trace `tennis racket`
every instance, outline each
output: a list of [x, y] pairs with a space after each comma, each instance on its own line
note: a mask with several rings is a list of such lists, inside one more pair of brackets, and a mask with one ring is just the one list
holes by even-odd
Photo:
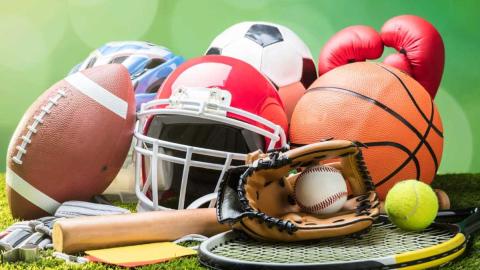
[[[399, 229], [389, 221], [387, 217], [383, 215], [379, 217], [369, 233], [364, 235], [359, 239], [347, 237], [317, 241], [286, 243], [261, 242], [253, 239], [241, 232], [231, 231], [219, 234], [207, 240], [200, 245], [199, 252], [199, 260], [203, 265], [216, 269], [345, 269], [423, 269], [444, 264], [460, 256], [467, 248], [471, 240], [473, 233], [480, 229], [480, 208], [470, 208], [472, 209], [439, 211], [436, 222], [421, 232], [410, 232]], [[443, 223], [439, 221], [453, 218], [463, 220], [456, 223]]]

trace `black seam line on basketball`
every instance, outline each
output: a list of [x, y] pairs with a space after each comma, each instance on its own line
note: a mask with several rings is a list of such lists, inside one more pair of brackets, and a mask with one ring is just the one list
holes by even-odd
[[[343, 92], [362, 99], [366, 101], [370, 102], [379, 107], [390, 114], [405, 125], [408, 128], [416, 134], [420, 141], [419, 146], [425, 145], [432, 156], [434, 163], [438, 165], [436, 158], [436, 156], [433, 152], [433, 150], [428, 142], [425, 141], [426, 135], [422, 134], [405, 119], [400, 115], [384, 104], [376, 100], [364, 95], [351, 90], [339, 87], [334, 87], [332, 86], [328, 87], [322, 86], [324, 87], [318, 87], [310, 89], [309, 91], [332, 91]], [[431, 101], [432, 109], [431, 119], [433, 119], [433, 101]], [[431, 125], [431, 121], [427, 128], [427, 135]], [[399, 172], [390, 173], [390, 178], [394, 175]], [[389, 181], [389, 177], [381, 180], [384, 181]], [[407, 165], [404, 161], [404, 165], [402, 168]], [[417, 175], [420, 175], [420, 172], [417, 172]], [[421, 147], [417, 147], [417, 151]], [[413, 152], [416, 153], [416, 151]]]
[[364, 95], [351, 90], [339, 87], [329, 86], [320, 86], [322, 87], [318, 87], [307, 90], [310, 91], [331, 91], [344, 92], [353, 96], [355, 96], [371, 103], [379, 107], [390, 114], [405, 125], [408, 128], [416, 134], [420, 140], [423, 136], [419, 131], [404, 118], [396, 112], [384, 104], [376, 100]]
[[435, 153], [431, 147], [426, 141], [426, 139], [433, 128], [434, 109], [434, 105], [432, 99], [431, 102], [431, 112], [429, 124], [426, 131], [425, 130], [424, 138], [423, 142], [420, 142], [416, 149], [413, 151], [415, 155], [423, 144], [424, 144], [430, 153], [434, 162], [435, 168], [435, 173], [438, 169], [438, 161]]
[[[439, 165], [438, 163], [440, 162], [437, 158], [435, 151], [432, 149], [430, 144], [425, 143], [425, 145], [432, 157], [435, 165], [435, 171], [439, 170], [438, 169]], [[433, 123], [434, 113], [434, 104], [432, 99], [431, 101], [431, 109], [432, 111], [430, 119], [429, 126], [434, 127]], [[426, 133], [425, 137], [425, 139], [427, 135]]]
[[[411, 158], [415, 164], [417, 175], [420, 170], [420, 165], [418, 160], [416, 157], [408, 148], [401, 144], [395, 142], [387, 141], [384, 141], [380, 142], [368, 142], [364, 143], [369, 147], [384, 146], [389, 146], [394, 147], [400, 150], [405, 152]], [[384, 178], [374, 185], [378, 187], [390, 179]]]
[[[428, 122], [427, 116], [425, 114], [420, 108], [418, 104], [411, 93], [411, 92], [403, 81], [399, 76], [389, 69], [381, 65], [377, 64], [376, 65], [385, 70], [394, 76], [400, 83], [407, 93], [417, 110], [421, 115], [424, 120]], [[434, 125], [433, 124], [433, 128], [436, 133], [441, 137], [443, 138], [443, 133]]]
[[[411, 160], [411, 156], [410, 156], [395, 170], [391, 173], [385, 178], [380, 181], [379, 182], [379, 183], [387, 181], [392, 177], [394, 176], [406, 166]], [[429, 144], [428, 146], [425, 142], [425, 138], [429, 135], [431, 129], [431, 125], [428, 125], [428, 126], [423, 138], [421, 139], [419, 143], [416, 147], [412, 152], [413, 155], [415, 155], [424, 144], [428, 149]], [[436, 172], [438, 168], [438, 164], [435, 156], [433, 155], [432, 159], [433, 158], [435, 166], [435, 170]], [[420, 181], [420, 176], [421, 174], [420, 167], [418, 171], [417, 169], [416, 179]], [[433, 119], [433, 114], [434, 116], [433, 110], [433, 106], [432, 108], [431, 119]]]

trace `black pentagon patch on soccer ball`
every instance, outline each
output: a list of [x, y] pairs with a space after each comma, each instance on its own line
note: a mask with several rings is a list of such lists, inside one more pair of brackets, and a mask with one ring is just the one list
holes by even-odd
[[278, 28], [274, 26], [262, 24], [253, 24], [249, 29], [245, 35], [245, 37], [255, 42], [261, 46], [264, 47], [271, 45], [275, 43], [283, 41], [283, 38]]
[[303, 62], [302, 75], [301, 82], [304, 86], [307, 89], [317, 78], [317, 73], [316, 68], [314, 62], [310, 59], [303, 58]]
[[220, 55], [221, 53], [221, 49], [216, 47], [211, 47], [211, 49], [210, 47], [206, 53], [206, 55]]

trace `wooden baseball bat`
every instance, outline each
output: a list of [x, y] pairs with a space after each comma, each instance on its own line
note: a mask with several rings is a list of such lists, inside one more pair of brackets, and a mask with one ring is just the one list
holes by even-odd
[[88, 250], [164, 241], [172, 241], [189, 234], [199, 234], [207, 236], [211, 236], [228, 230], [230, 227], [218, 223], [215, 210], [214, 208], [205, 208], [203, 209], [192, 209], [186, 210], [164, 211], [102, 216], [84, 217], [60, 220], [55, 223], [53, 228], [52, 237], [55, 250], [67, 253], [73, 253]]

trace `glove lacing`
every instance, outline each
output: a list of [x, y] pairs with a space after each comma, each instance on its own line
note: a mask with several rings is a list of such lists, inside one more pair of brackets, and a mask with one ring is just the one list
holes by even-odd
[[250, 207], [249, 202], [245, 195], [245, 185], [248, 177], [252, 175], [254, 171], [258, 170], [267, 169], [278, 168], [282, 167], [291, 163], [291, 160], [281, 155], [284, 151], [289, 150], [286, 148], [279, 149], [275, 149], [268, 151], [269, 155], [269, 159], [260, 159], [256, 162], [256, 166], [249, 167], [240, 177], [240, 183], [237, 188], [237, 191], [239, 195], [239, 199], [243, 209], [246, 213], [246, 216], [250, 219], [256, 218], [259, 223], [266, 223], [268, 228], [272, 228], [274, 227], [281, 231], [285, 230], [287, 233], [292, 234], [298, 230], [297, 226], [290, 221], [272, 217], [262, 212], [257, 211]]
[[[367, 193], [359, 196], [356, 200], [359, 202], [356, 208], [356, 216], [365, 215], [370, 215], [371, 213], [370, 211], [372, 206], [369, 198], [370, 196], [370, 192], [375, 190], [374, 184], [363, 157], [362, 151], [359, 149], [358, 153], [355, 156], [357, 167], [364, 182], [365, 186], [367, 190]], [[360, 147], [367, 147], [362, 143], [358, 142], [354, 142], [354, 144]]]

